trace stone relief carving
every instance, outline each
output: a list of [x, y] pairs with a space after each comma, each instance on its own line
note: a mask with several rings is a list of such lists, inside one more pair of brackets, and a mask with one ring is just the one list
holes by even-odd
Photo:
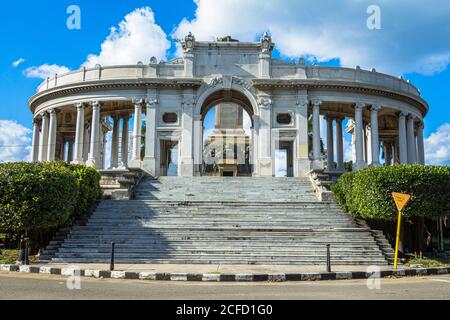
[[190, 31], [189, 33], [185, 38], [184, 42], [182, 44], [182, 48], [183, 48], [185, 52], [189, 52], [193, 50], [195, 42], [195, 38]]
[[232, 83], [239, 85], [250, 91], [253, 89], [252, 85], [247, 81], [241, 78], [237, 77], [232, 77]]
[[261, 47], [262, 53], [270, 53], [272, 50], [274, 45], [272, 42], [271, 36], [266, 32], [265, 32], [262, 37], [260, 43], [261, 41]]
[[220, 84], [223, 84], [223, 77], [221, 76], [217, 76], [213, 78], [209, 81], [208, 86], [210, 87], [214, 87]]

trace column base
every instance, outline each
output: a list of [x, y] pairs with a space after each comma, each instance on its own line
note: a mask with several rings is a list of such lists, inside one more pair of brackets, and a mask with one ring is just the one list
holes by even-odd
[[259, 176], [273, 176], [272, 159], [270, 158], [261, 158], [258, 160], [259, 164]]
[[311, 160], [310, 166], [310, 170], [322, 170], [324, 169], [324, 165], [323, 161], [319, 160]]
[[83, 160], [74, 160], [69, 163], [74, 164], [76, 165], [77, 164], [85, 164], [85, 161]]
[[141, 169], [142, 165], [142, 161], [140, 160], [130, 160], [127, 165], [129, 169], [130, 168]]
[[142, 163], [142, 169], [152, 176], [156, 176], [157, 175], [156, 168], [156, 159], [153, 157], [145, 157]]
[[185, 159], [181, 159], [181, 162], [179, 168], [179, 175], [182, 176], [194, 176], [194, 162], [192, 158], [183, 158]]
[[88, 166], [92, 167], [96, 169], [100, 169], [101, 161], [94, 159], [88, 159], [86, 163], [86, 166]]
[[382, 165], [378, 162], [373, 162], [368, 166], [371, 167], [378, 167]]
[[353, 164], [352, 169], [354, 171], [360, 170], [366, 168], [367, 166], [365, 162], [355, 162], [357, 163]]
[[296, 172], [295, 176], [298, 177], [302, 177], [304, 176], [311, 170], [310, 163], [309, 159], [305, 158], [299, 158], [297, 159], [296, 160]]

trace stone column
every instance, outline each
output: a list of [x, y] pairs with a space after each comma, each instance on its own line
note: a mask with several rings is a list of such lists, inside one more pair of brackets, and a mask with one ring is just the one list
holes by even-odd
[[83, 163], [83, 157], [84, 135], [84, 106], [82, 103], [78, 103], [77, 105], [76, 103], [77, 115], [76, 128], [74, 157], [74, 163]]
[[378, 112], [381, 108], [381, 105], [377, 104], [372, 104], [371, 109], [371, 146], [372, 166], [378, 166], [380, 165], [379, 160], [379, 138], [378, 117]]
[[88, 165], [99, 169], [101, 165], [100, 160], [100, 138], [101, 140], [100, 133], [100, 102], [92, 102], [92, 122], [91, 129], [90, 150], [88, 160]]
[[120, 118], [118, 114], [117, 114], [113, 116], [113, 122], [114, 120], [113, 127], [112, 137], [111, 148], [111, 168], [117, 168], [118, 166], [119, 152], [119, 132]]
[[86, 163], [87, 163], [89, 154], [90, 146], [90, 129], [88, 124], [86, 124], [84, 130], [84, 136], [83, 155], [83, 162]]
[[408, 163], [408, 152], [407, 148], [406, 127], [405, 120], [406, 114], [402, 112], [399, 115], [399, 125], [398, 123], [399, 129], [399, 158], [400, 164], [404, 164]]
[[355, 137], [356, 157], [356, 161], [354, 165], [354, 169], [357, 170], [361, 169], [365, 167], [364, 157], [363, 142], [364, 137], [363, 136], [363, 120], [362, 113], [365, 107], [365, 103], [359, 102], [355, 104]]
[[385, 149], [385, 165], [388, 166], [392, 164], [392, 144], [388, 142], [386, 142], [384, 143]]
[[120, 165], [126, 167], [128, 166], [128, 154], [129, 146], [128, 148], [129, 132], [129, 122], [130, 116], [126, 115], [122, 117], [122, 133], [121, 154], [121, 161]]
[[39, 158], [39, 138], [40, 140], [39, 134], [40, 136], [39, 127], [39, 122], [37, 119], [33, 119], [33, 123], [32, 121], [33, 127], [32, 147], [32, 151], [31, 160], [33, 162], [37, 162]]
[[202, 130], [202, 122], [201, 115], [195, 115], [193, 121], [194, 119], [194, 140], [195, 138], [193, 149], [194, 147], [194, 175], [196, 176], [200, 176], [201, 174], [202, 162], [202, 151], [203, 147]]
[[252, 142], [253, 158], [253, 171], [252, 175], [254, 176], [258, 176], [259, 174], [259, 166], [258, 162], [259, 156], [259, 126], [259, 116], [255, 114], [253, 115], [252, 116], [253, 124], [252, 135], [252, 139], [251, 144]]
[[73, 156], [74, 142], [72, 140], [68, 140], [67, 142], [68, 144], [67, 161], [70, 162], [73, 160]]
[[130, 167], [134, 167], [139, 168], [141, 167], [141, 150], [142, 128], [142, 106], [144, 102], [143, 99], [136, 99], [134, 102], [135, 109], [134, 114], [133, 138], [132, 155], [130, 163]]
[[321, 150], [320, 149], [320, 107], [321, 101], [318, 99], [314, 99], [313, 101], [312, 99], [313, 111], [313, 162], [312, 167], [313, 165], [313, 169], [322, 169], [323, 167], [320, 157]]
[[336, 121], [336, 150], [337, 170], [340, 171], [344, 170], [344, 162], [343, 135], [343, 131], [342, 126], [343, 118], [337, 118]]
[[297, 103], [296, 114], [296, 154], [296, 161], [294, 169], [294, 176], [299, 177], [304, 176], [310, 169], [310, 164], [308, 154], [308, 101], [306, 95], [301, 95]]
[[[145, 151], [145, 155], [144, 159], [143, 168], [150, 174], [156, 176], [156, 147], [157, 135], [156, 131], [157, 121], [157, 110], [158, 100], [156, 95], [156, 91], [149, 91], [147, 100], [146, 109], [146, 128]], [[151, 90], [156, 90], [154, 89], [148, 89]]]
[[273, 176], [272, 157], [272, 145], [271, 124], [272, 102], [271, 96], [264, 95], [259, 98], [260, 111], [259, 120], [259, 151], [260, 155], [258, 163], [259, 163], [260, 176]]
[[48, 139], [47, 160], [48, 161], [54, 161], [55, 159], [56, 139], [57, 121], [57, 117], [56, 113], [54, 109], [53, 109], [49, 111], [50, 117], [49, 130]]
[[414, 117], [410, 114], [407, 118], [407, 144], [408, 164], [412, 164], [416, 163], [416, 146], [414, 134]]
[[180, 161], [180, 166], [179, 175], [184, 176], [193, 176], [194, 172], [193, 147], [193, 110], [195, 102], [193, 93], [191, 89], [186, 89], [183, 95], [182, 110], [182, 128], [183, 128], [181, 140]]
[[48, 119], [49, 117], [47, 112], [44, 112], [40, 114], [42, 119], [41, 124], [41, 131], [39, 143], [39, 147], [38, 160], [41, 161], [45, 161], [47, 160], [47, 156], [48, 132], [48, 128], [49, 124], [48, 123]]
[[334, 118], [326, 117], [327, 125], [327, 170], [330, 171], [334, 171], [335, 168], [334, 163], [334, 145], [333, 122]]
[[422, 122], [418, 125], [417, 132], [417, 156], [418, 156], [417, 163], [421, 164], [425, 164], [424, 149], [424, 145], [423, 130], [424, 126]]

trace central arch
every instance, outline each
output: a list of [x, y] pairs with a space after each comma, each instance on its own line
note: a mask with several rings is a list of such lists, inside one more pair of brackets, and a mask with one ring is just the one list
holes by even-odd
[[[197, 123], [194, 133], [194, 139], [195, 175], [211, 175], [211, 157], [207, 156], [205, 157], [204, 153], [209, 151], [205, 149], [204, 140], [204, 133], [205, 131], [204, 122], [207, 115], [215, 107], [215, 112], [218, 110], [235, 106], [243, 110], [240, 114], [246, 113], [248, 115], [250, 124], [249, 132], [247, 131], [245, 135], [236, 135], [232, 143], [234, 152], [235, 162], [241, 165], [235, 165], [230, 163], [230, 159], [225, 159], [219, 163], [214, 164], [215, 175], [223, 175], [233, 170], [233, 175], [249, 175], [255, 174], [256, 170], [255, 163], [257, 139], [257, 133], [255, 132], [254, 117], [257, 113], [257, 105], [256, 100], [250, 92], [241, 88], [233, 89], [220, 88], [211, 88], [203, 93], [198, 100], [194, 116]], [[240, 163], [238, 153], [243, 151], [237, 147], [244, 145], [245, 160], [245, 164]], [[224, 149], [225, 149], [227, 138], [229, 141], [230, 137], [224, 138]], [[217, 158], [214, 150], [213, 159]], [[230, 168], [236, 166], [235, 171]], [[219, 132], [216, 127], [215, 132]], [[216, 140], [215, 144], [220, 143]], [[240, 120], [242, 126], [242, 117]]]

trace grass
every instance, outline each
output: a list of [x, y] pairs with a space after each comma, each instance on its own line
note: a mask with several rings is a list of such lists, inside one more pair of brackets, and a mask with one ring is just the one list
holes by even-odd
[[[0, 249], [0, 264], [15, 264], [19, 259], [19, 250], [17, 249]], [[29, 256], [29, 262], [32, 263], [36, 260], [36, 256]]]
[[409, 267], [413, 265], [420, 265], [423, 267], [445, 267], [450, 266], [450, 252], [446, 252], [446, 256], [444, 257], [439, 257], [434, 254], [428, 254], [427, 256], [423, 256], [422, 258], [417, 257], [413, 257], [407, 261], [405, 265]]
[[19, 250], [15, 249], [0, 249], [0, 264], [13, 264], [18, 260], [19, 254]]

